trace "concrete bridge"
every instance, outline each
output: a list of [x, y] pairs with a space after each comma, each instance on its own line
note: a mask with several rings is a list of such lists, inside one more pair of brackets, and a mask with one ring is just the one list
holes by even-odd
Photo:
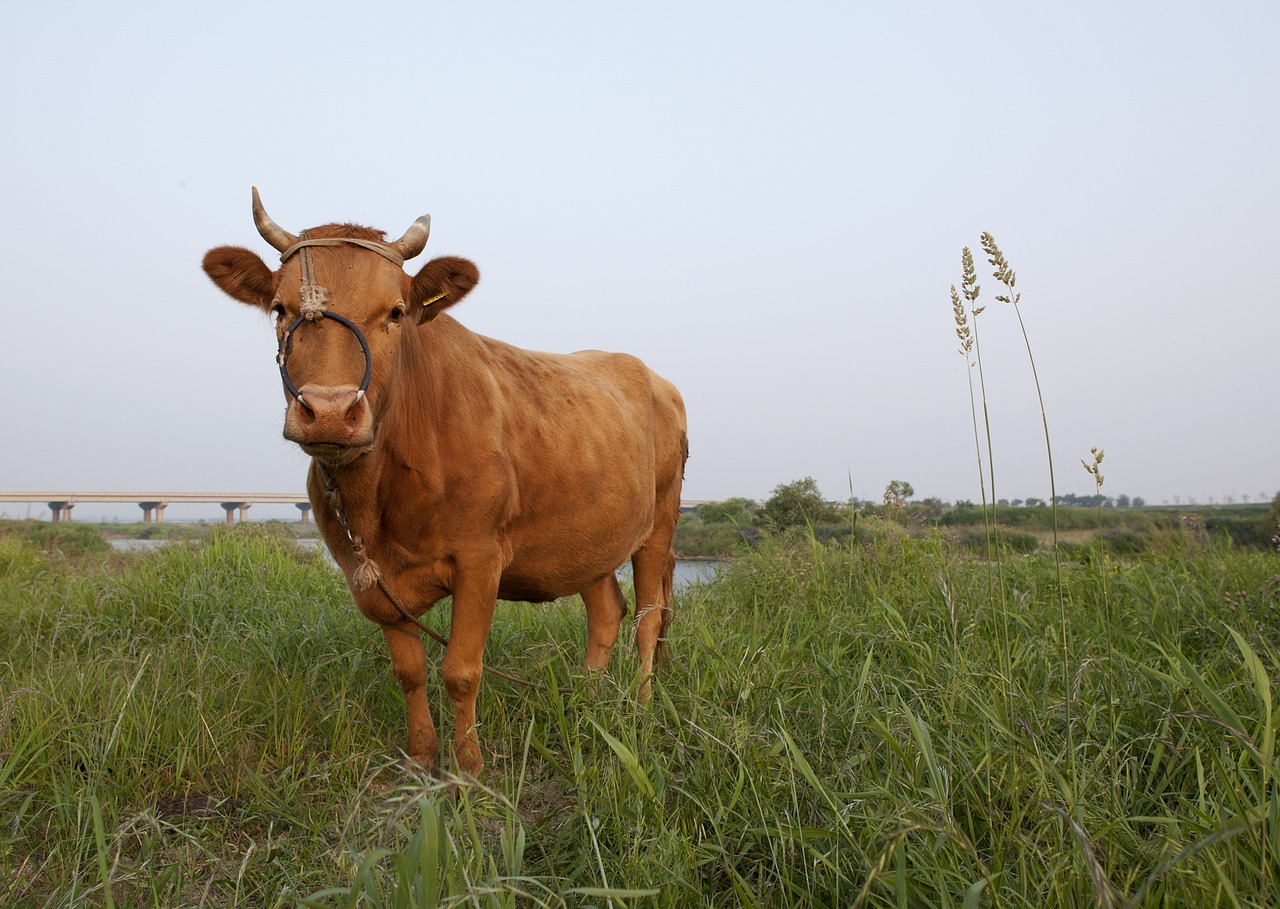
[[217, 503], [225, 510], [227, 523], [234, 523], [237, 511], [240, 520], [244, 521], [248, 509], [255, 503], [292, 503], [301, 511], [301, 519], [304, 526], [309, 522], [310, 503], [306, 494], [255, 493], [122, 492], [47, 491], [0, 491], [0, 502], [45, 503], [50, 509], [53, 523], [71, 519], [71, 510], [77, 503], [135, 503], [142, 509], [144, 523], [163, 522], [165, 508], [174, 503]]
[[[237, 511], [241, 521], [245, 520], [247, 510], [255, 503], [278, 503], [293, 504], [300, 510], [302, 523], [305, 527], [309, 522], [310, 502], [305, 494], [257, 493], [125, 492], [47, 491], [0, 491], [0, 503], [43, 503], [48, 505], [53, 523], [71, 519], [71, 511], [77, 503], [87, 502], [106, 503], [136, 503], [142, 510], [144, 523], [163, 522], [165, 508], [173, 503], [217, 503], [225, 510], [227, 524], [234, 523]], [[690, 512], [703, 502], [699, 500], [681, 500], [681, 512]]]

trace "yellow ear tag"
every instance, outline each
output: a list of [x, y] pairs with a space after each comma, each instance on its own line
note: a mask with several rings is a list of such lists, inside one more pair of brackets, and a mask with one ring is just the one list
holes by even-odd
[[[447, 295], [447, 291], [438, 294], [422, 302], [424, 308], [441, 299]], [[437, 312], [425, 313], [419, 324], [424, 324], [433, 320], [439, 313]]]

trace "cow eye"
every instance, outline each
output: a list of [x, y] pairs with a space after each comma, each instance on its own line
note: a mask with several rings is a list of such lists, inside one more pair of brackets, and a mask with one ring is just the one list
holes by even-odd
[[284, 304], [276, 303], [273, 307], [271, 311], [276, 320], [277, 326], [285, 317], [285, 309], [283, 305]]
[[397, 305], [391, 309], [388, 317], [391, 324], [399, 324], [405, 312], [405, 308], [402, 303]]

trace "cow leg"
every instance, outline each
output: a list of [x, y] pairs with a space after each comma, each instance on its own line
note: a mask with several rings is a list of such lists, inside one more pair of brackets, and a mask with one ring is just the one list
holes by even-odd
[[587, 643], [586, 666], [588, 672], [603, 673], [608, 663], [627, 609], [625, 600], [615, 575], [611, 573], [581, 592], [587, 615]]
[[407, 753], [411, 759], [434, 774], [439, 768], [439, 742], [431, 714], [426, 691], [427, 662], [423, 645], [416, 626], [406, 624], [382, 627], [390, 651], [393, 672], [402, 690], [405, 702], [408, 732]]
[[643, 681], [640, 693], [642, 700], [650, 697], [650, 680], [655, 658], [665, 647], [664, 637], [671, 620], [671, 593], [674, 568], [674, 553], [671, 547], [671, 534], [660, 534], [656, 532], [632, 558], [636, 596], [636, 641]]
[[483, 767], [477, 732], [476, 705], [482, 673], [484, 648], [489, 633], [496, 604], [499, 572], [480, 572], [461, 570], [453, 597], [450, 639], [441, 666], [442, 681], [453, 706], [455, 717], [455, 733], [453, 745], [454, 767], [463, 775], [478, 779]]

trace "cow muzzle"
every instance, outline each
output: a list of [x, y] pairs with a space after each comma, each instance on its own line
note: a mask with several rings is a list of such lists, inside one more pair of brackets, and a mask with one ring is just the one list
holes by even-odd
[[302, 387], [287, 408], [283, 437], [300, 445], [307, 454], [325, 461], [346, 461], [364, 451], [373, 442], [373, 421], [368, 402], [360, 390], [352, 386], [322, 386], [309, 384]]
[[313, 319], [332, 319], [347, 328], [359, 341], [366, 367], [359, 387], [350, 385], [332, 386], [307, 384], [298, 389], [289, 376], [287, 365], [294, 332], [308, 319], [301, 315], [291, 323], [281, 337], [277, 359], [283, 384], [291, 397], [286, 413], [284, 432], [285, 438], [300, 445], [306, 453], [331, 465], [346, 463], [363, 453], [372, 445], [374, 433], [372, 413], [365, 395], [371, 378], [372, 362], [367, 341], [356, 325], [341, 315], [326, 311], [311, 314]]

